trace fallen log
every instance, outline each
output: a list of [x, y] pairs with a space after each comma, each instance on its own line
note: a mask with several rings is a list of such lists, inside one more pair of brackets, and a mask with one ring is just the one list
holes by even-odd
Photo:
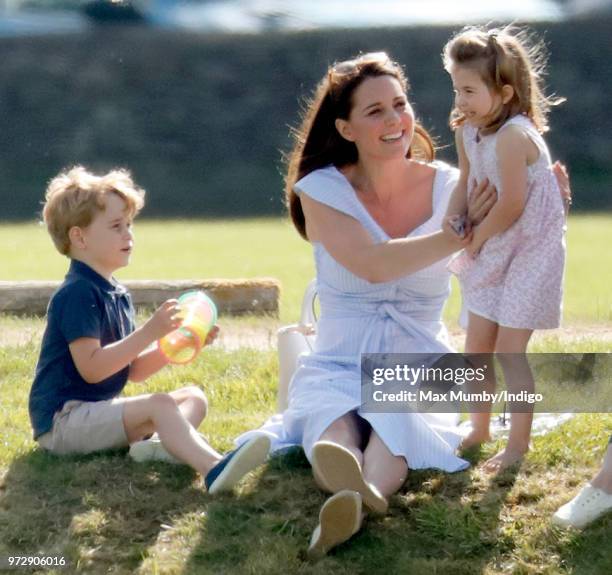
[[[195, 290], [204, 290], [216, 304], [220, 314], [237, 315], [249, 314], [278, 316], [279, 308], [280, 282], [272, 278], [254, 278], [250, 279], [173, 280], [127, 280], [120, 282], [130, 290], [135, 307], [154, 308], [167, 299], [177, 297], [186, 291]], [[9, 313], [19, 315], [45, 315], [50, 297], [61, 283], [57, 281], [24, 281], [18, 282], [0, 281], [0, 313]]]

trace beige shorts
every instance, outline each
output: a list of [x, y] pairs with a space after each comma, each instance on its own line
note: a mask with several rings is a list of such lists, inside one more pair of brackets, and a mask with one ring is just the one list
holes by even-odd
[[68, 401], [61, 410], [54, 414], [52, 430], [38, 438], [38, 442], [41, 447], [56, 454], [82, 454], [109, 449], [127, 447], [129, 443], [125, 431], [123, 421], [123, 408], [125, 401], [121, 399], [115, 398], [109, 400], [94, 402]]

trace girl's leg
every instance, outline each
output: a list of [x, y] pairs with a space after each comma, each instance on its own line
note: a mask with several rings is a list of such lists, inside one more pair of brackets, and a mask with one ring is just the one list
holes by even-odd
[[[475, 368], [483, 367], [486, 363], [487, 367], [485, 371], [487, 377], [484, 381], [476, 383], [466, 383], [467, 392], [484, 392], [492, 393], [495, 389], [495, 374], [493, 368], [493, 358], [489, 355], [494, 352], [499, 329], [499, 325], [470, 311], [464, 353], [469, 354], [476, 354], [471, 358]], [[491, 402], [480, 402], [477, 407], [477, 411], [473, 411], [470, 415], [472, 430], [462, 441], [461, 448], [463, 449], [489, 441], [491, 436], [489, 432], [491, 413]]]
[[[500, 326], [496, 346], [497, 357], [501, 363], [507, 388], [510, 393], [518, 393], [522, 391], [533, 394], [534, 388], [534, 379], [526, 355], [527, 345], [534, 330], [524, 329], [518, 329]], [[515, 402], [509, 404], [511, 415], [511, 422], [509, 438], [506, 448], [487, 461], [483, 466], [486, 471], [497, 471], [502, 470], [520, 461], [529, 448], [529, 444], [533, 414], [533, 405], [525, 402]]]
[[408, 466], [404, 457], [393, 455], [381, 439], [376, 432], [372, 431], [370, 439], [364, 452], [363, 463], [363, 471], [364, 479], [369, 483], [373, 484], [383, 496], [388, 497], [398, 491], [402, 486], [406, 479], [408, 471]]
[[[159, 435], [161, 441], [167, 451], [176, 458], [188, 464], [200, 473], [204, 475], [221, 460], [221, 455], [212, 448], [198, 433], [179, 407], [176, 400], [172, 395], [163, 393], [126, 398], [123, 413], [123, 421], [128, 441], [132, 443], [155, 432]], [[195, 402], [184, 399], [184, 411], [189, 411], [196, 421], [197, 410], [192, 408]]]

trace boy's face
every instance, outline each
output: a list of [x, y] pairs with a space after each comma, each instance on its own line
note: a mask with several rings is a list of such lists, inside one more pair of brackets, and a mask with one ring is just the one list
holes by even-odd
[[80, 236], [76, 242], [76, 247], [71, 255], [75, 256], [83, 261], [103, 276], [109, 278], [118, 269], [128, 265], [134, 242], [132, 230], [132, 220], [126, 210], [126, 205], [123, 199], [115, 193], [109, 193], [105, 199], [107, 208], [95, 214], [90, 225], [80, 230]]

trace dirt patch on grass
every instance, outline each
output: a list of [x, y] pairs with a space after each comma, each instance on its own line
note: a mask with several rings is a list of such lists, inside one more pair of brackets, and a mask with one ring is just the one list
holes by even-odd
[[[218, 338], [214, 345], [229, 350], [234, 350], [240, 348], [250, 348], [264, 350], [276, 349], [276, 333], [281, 324], [277, 319], [265, 317], [260, 318], [251, 317], [247, 319], [233, 318], [221, 318], [220, 324], [221, 330]], [[31, 321], [18, 319], [4, 320], [0, 319], [0, 347], [18, 347], [32, 343], [39, 347], [43, 336], [45, 325], [42, 320], [36, 319]]]
[[10, 327], [2, 326], [0, 329], [0, 347], [13, 347], [26, 345], [32, 342], [39, 346], [41, 340], [44, 328], [43, 326], [29, 327]]
[[[566, 347], [572, 351], [581, 352], [582, 348], [587, 346], [594, 341], [601, 343], [608, 343], [612, 348], [612, 325], [606, 324], [577, 324], [569, 326], [564, 326], [558, 329], [550, 330], [542, 330], [536, 331], [532, 338], [530, 345], [533, 346], [548, 340], [554, 340], [559, 342], [561, 346]], [[451, 343], [455, 349], [462, 349], [464, 344], [465, 336], [465, 332], [457, 327], [449, 329]]]
[[[249, 348], [263, 350], [271, 350], [276, 349], [276, 332], [281, 325], [278, 320], [271, 318], [250, 318], [246, 321], [238, 318], [229, 318], [221, 321], [221, 331], [216, 345], [224, 349], [233, 350], [240, 348]], [[612, 325], [604, 324], [577, 324], [554, 330], [536, 331], [532, 341], [534, 345], [553, 338], [563, 346], [578, 352], [593, 341], [612, 345]], [[12, 325], [0, 325], [0, 347], [11, 346], [21, 346], [33, 342], [39, 346], [45, 326], [41, 320], [34, 324]], [[458, 327], [450, 327], [449, 332], [451, 343], [455, 349], [462, 349], [465, 336], [464, 332]]]

